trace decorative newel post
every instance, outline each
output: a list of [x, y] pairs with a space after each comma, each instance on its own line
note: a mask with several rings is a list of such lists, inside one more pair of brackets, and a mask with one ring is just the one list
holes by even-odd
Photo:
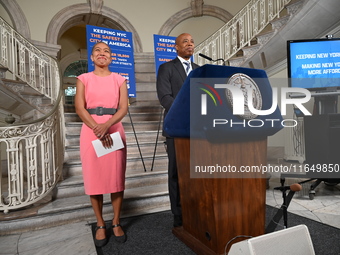
[[8, 114], [5, 118], [5, 122], [10, 125], [14, 123], [15, 122], [15, 118], [11, 115], [13, 114]]

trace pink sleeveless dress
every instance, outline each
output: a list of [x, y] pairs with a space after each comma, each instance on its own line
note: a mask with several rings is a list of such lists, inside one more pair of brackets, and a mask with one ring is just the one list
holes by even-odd
[[[124, 144], [124, 148], [107, 154], [98, 158], [91, 141], [98, 139], [93, 132], [87, 125], [83, 124], [81, 129], [80, 138], [80, 154], [82, 166], [85, 193], [88, 195], [94, 195], [112, 193], [123, 191], [125, 187], [126, 157], [127, 157], [126, 148], [126, 139], [124, 129], [122, 123], [120, 122], [109, 128], [109, 133], [113, 133], [119, 131]], [[86, 109], [99, 107], [110, 108], [118, 108], [120, 87], [126, 79], [116, 73], [112, 73], [108, 76], [104, 77], [97, 76], [92, 72], [88, 72], [77, 77], [85, 85], [85, 91]], [[110, 115], [102, 115], [104, 116], [91, 115], [97, 123], [103, 123], [113, 116]]]

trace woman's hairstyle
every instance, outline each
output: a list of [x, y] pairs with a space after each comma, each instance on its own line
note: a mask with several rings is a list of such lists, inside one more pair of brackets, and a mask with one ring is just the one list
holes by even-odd
[[93, 45], [91, 53], [93, 54], [93, 52], [96, 46], [101, 43], [106, 45], [109, 49], [110, 53], [112, 53], [110, 48], [108, 44], [102, 41], [100, 41], [98, 42]]

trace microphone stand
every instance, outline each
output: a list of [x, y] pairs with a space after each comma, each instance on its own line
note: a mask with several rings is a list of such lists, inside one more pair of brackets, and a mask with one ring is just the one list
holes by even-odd
[[[287, 209], [296, 191], [290, 190], [287, 196], [286, 193], [285, 189], [281, 189], [281, 190], [283, 193], [282, 195], [283, 199], [283, 203], [280, 208], [274, 216], [270, 222], [267, 226], [265, 231], [266, 233], [270, 233], [275, 231], [276, 227], [282, 216], [283, 216], [284, 222], [284, 228], [287, 228], [288, 217], [287, 213]], [[281, 178], [281, 184], [283, 187], [285, 180], [285, 178]]]
[[226, 66], [225, 60], [221, 58], [220, 59], [212, 60], [214, 62], [218, 62], [216, 61], [222, 60], [223, 62], [223, 66]]
[[[282, 207], [283, 211], [283, 215], [284, 229], [288, 228], [287, 227], [287, 219], [288, 217], [287, 212], [288, 204], [287, 206], [286, 195], [286, 190], [282, 189], [282, 193], [283, 203]], [[284, 186], [285, 179], [283, 178], [281, 178], [281, 186]]]
[[204, 58], [210, 61], [215, 62], [222, 60], [223, 62], [223, 66], [226, 66], [226, 61], [222, 58], [221, 58], [214, 60], [211, 58], [201, 53], [199, 53], [199, 56]]

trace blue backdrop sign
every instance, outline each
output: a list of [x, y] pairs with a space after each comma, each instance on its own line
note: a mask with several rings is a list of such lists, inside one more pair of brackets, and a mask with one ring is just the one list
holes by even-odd
[[159, 66], [164, 63], [169, 61], [177, 57], [177, 55], [175, 47], [175, 43], [176, 37], [162, 35], [158, 35], [154, 34], [154, 50], [155, 62], [156, 74], [157, 76]]
[[109, 67], [112, 72], [115, 72], [121, 75], [127, 79], [128, 91], [129, 97], [136, 97], [136, 87], [134, 67], [133, 41], [131, 32], [122, 31], [88, 25], [86, 27], [87, 40], [88, 62], [88, 71], [90, 72], [94, 70], [94, 65], [91, 59], [91, 53], [93, 45], [100, 41], [107, 43], [109, 45], [112, 52], [112, 61]]

